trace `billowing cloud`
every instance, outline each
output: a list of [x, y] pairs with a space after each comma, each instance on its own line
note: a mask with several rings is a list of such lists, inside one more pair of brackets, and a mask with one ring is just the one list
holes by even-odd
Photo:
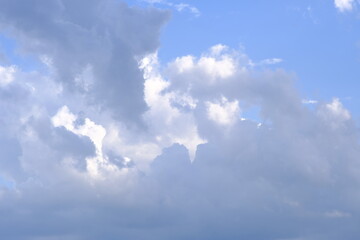
[[[48, 1], [41, 4], [35, 0], [20, 6], [18, 1], [4, 1], [0, 10], [1, 22], [8, 33], [18, 41], [22, 49], [42, 59], [46, 71], [38, 70], [27, 72], [19, 66], [0, 66], [0, 81], [0, 237], [4, 239], [28, 240], [51, 239], [79, 240], [106, 239], [305, 239], [356, 239], [360, 237], [358, 227], [360, 191], [360, 150], [358, 129], [351, 114], [337, 97], [329, 102], [311, 101], [313, 107], [309, 108], [294, 85], [293, 74], [280, 69], [274, 70], [256, 66], [246, 54], [223, 45], [215, 45], [199, 56], [181, 56], [166, 64], [160, 65], [156, 53], [159, 30], [168, 15], [158, 10], [130, 8], [114, 1]], [[259, 109], [259, 115], [252, 119], [244, 117], [253, 108]], [[139, 121], [144, 127], [134, 127], [128, 121]]]
[[125, 4], [112, 0], [101, 1], [97, 0], [86, 1], [52, 0], [41, 3], [35, 0], [24, 3], [22, 1], [2, 0], [0, 14], [1, 28], [18, 41], [23, 51], [37, 56], [50, 65], [57, 79], [70, 91], [77, 91], [84, 95], [89, 103], [97, 105], [105, 110], [110, 110], [119, 119], [131, 122], [140, 122], [140, 115], [147, 109], [143, 97], [143, 77], [137, 66], [137, 60], [157, 49], [160, 28], [166, 21], [169, 14], [163, 11], [152, 9], [143, 10], [136, 8], [129, 8]]

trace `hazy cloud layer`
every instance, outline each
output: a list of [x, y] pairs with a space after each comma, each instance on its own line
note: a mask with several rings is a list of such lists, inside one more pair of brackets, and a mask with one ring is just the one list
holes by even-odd
[[[360, 157], [359, 133], [350, 113], [336, 97], [331, 102], [312, 102], [315, 107], [309, 108], [293, 84], [294, 75], [280, 69], [274, 70], [255, 65], [246, 54], [223, 45], [214, 46], [200, 56], [183, 56], [160, 66], [156, 55], [160, 28], [169, 16], [160, 10], [131, 8], [115, 1], [10, 1], [1, 0], [0, 16], [3, 32], [15, 38], [23, 50], [43, 60], [45, 71], [26, 72], [18, 66], [0, 65], [0, 237], [4, 239], [29, 240], [148, 239], [258, 239], [291, 240], [359, 239]], [[259, 110], [256, 114], [248, 115], [254, 108]], [[133, 127], [132, 122], [144, 127]]]

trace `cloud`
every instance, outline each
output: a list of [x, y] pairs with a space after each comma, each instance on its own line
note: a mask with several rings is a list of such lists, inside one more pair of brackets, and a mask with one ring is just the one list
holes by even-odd
[[240, 110], [238, 105], [238, 101], [229, 102], [225, 97], [222, 97], [220, 102], [206, 102], [208, 118], [216, 122], [221, 125], [232, 125], [235, 121], [239, 119], [239, 114]]
[[351, 11], [353, 8], [354, 0], [334, 0], [335, 7], [341, 12]]
[[175, 3], [164, 0], [142, 0], [150, 4], [158, 4], [167, 6], [174, 9], [179, 12], [182, 12], [187, 11], [193, 14], [194, 14], [194, 16], [198, 17], [202, 14], [201, 13], [199, 10], [199, 9], [192, 5], [185, 3]]
[[350, 217], [351, 215], [351, 214], [344, 212], [339, 211], [337, 210], [333, 210], [335, 211], [327, 212], [325, 214], [326, 216], [332, 218], [339, 218]]
[[188, 4], [181, 3], [179, 4], [175, 4], [174, 6], [177, 11], [181, 12], [185, 10], [189, 10], [190, 12], [196, 16], [200, 16], [201, 14], [199, 10], [195, 7]]
[[[166, 64], [160, 64], [156, 53], [159, 30], [167, 14], [157, 10], [131, 8], [111, 1], [68, 1], [48, 1], [42, 5], [36, 1], [24, 6], [25, 12], [13, 1], [4, 1], [0, 13], [9, 34], [18, 40], [23, 50], [30, 52], [42, 60], [47, 71], [37, 70], [26, 72], [19, 66], [1, 66], [0, 107], [0, 237], [11, 240], [64, 239], [75, 240], [90, 239], [329, 239], [358, 239], [360, 150], [358, 128], [351, 114], [337, 97], [328, 102], [318, 102], [314, 108], [308, 108], [294, 83], [294, 75], [284, 70], [253, 66], [250, 57], [243, 52], [221, 45], [215, 45], [199, 56], [181, 56]], [[253, 120], [243, 117], [254, 108], [259, 109], [259, 116]], [[111, 95], [124, 91], [136, 91], [135, 96], [127, 97]], [[142, 121], [144, 128], [128, 127], [131, 120]], [[134, 115], [122, 115], [126, 109], [135, 111]], [[94, 53], [88, 53], [89, 46], [93, 47]], [[116, 68], [123, 62], [126, 67]], [[143, 104], [136, 105], [138, 98]]]
[[13, 73], [15, 72], [15, 68], [12, 66], [8, 67], [4, 67], [0, 66], [0, 86], [3, 87], [12, 82], [13, 80]]
[[307, 99], [303, 99], [302, 102], [304, 104], [316, 104], [319, 102], [317, 100]]
[[265, 64], [269, 65], [281, 63], [283, 60], [278, 58], [273, 58], [271, 59], [266, 59], [261, 61], [260, 64]]
[[[167, 20], [169, 16], [168, 12], [152, 9], [143, 10], [138, 8], [130, 8], [126, 4], [111, 0], [100, 1], [96, 0], [86, 1], [51, 0], [41, 5], [35, 0], [24, 2], [3, 0], [1, 3], [2, 7], [0, 12], [1, 26], [3, 30], [18, 41], [24, 51], [35, 55], [41, 58], [46, 58], [58, 80], [68, 91], [76, 91], [86, 96], [88, 102], [110, 111], [119, 119], [127, 120], [128, 124], [142, 121], [140, 116], [146, 109], [146, 105], [143, 99], [143, 79], [141, 71], [137, 68], [137, 60], [156, 50], [159, 44], [159, 32], [162, 26]], [[85, 75], [92, 80], [85, 83], [80, 79]]]

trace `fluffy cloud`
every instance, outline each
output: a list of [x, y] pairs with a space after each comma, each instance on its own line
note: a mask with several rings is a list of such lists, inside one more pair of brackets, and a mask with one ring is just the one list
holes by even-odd
[[[24, 72], [19, 66], [0, 66], [0, 213], [0, 237], [6, 239], [26, 240], [51, 239], [79, 240], [86, 239], [323, 239], [358, 239], [360, 168], [360, 151], [358, 131], [350, 113], [336, 97], [330, 103], [312, 102], [315, 107], [309, 108], [293, 84], [293, 75], [283, 70], [257, 68], [245, 54], [222, 45], [212, 47], [200, 56], [182, 56], [164, 65], [158, 64], [156, 51], [159, 29], [166, 17], [166, 13], [156, 10], [136, 9], [111, 1], [48, 1], [42, 5], [37, 1], [31, 1], [23, 15], [17, 1], [4, 1], [0, 13], [6, 32], [16, 38], [22, 48], [43, 60], [45, 71]], [[259, 116], [253, 119], [243, 117], [253, 108], [259, 108]], [[128, 122], [136, 121], [144, 127], [135, 127]]]
[[12, 82], [13, 80], [13, 75], [15, 71], [15, 68], [10, 66], [11, 67], [4, 67], [0, 66], [0, 86], [2, 86], [2, 87]]
[[239, 112], [238, 101], [229, 102], [226, 98], [222, 97], [220, 103], [216, 102], [214, 103], [210, 102], [206, 102], [207, 108], [208, 117], [219, 124], [224, 125], [232, 125], [235, 121], [239, 119]]
[[351, 11], [353, 8], [354, 0], [334, 0], [335, 6], [340, 12]]

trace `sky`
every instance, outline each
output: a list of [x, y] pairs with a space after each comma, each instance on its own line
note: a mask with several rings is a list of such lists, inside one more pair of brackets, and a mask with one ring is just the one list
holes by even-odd
[[141, 240], [186, 239], [213, 240], [236, 239], [259, 240], [318, 240], [359, 239], [360, 205], [360, 112], [359, 85], [360, 67], [360, 0], [233, 1], [165, 0], [0, 0], [0, 238], [11, 240]]

